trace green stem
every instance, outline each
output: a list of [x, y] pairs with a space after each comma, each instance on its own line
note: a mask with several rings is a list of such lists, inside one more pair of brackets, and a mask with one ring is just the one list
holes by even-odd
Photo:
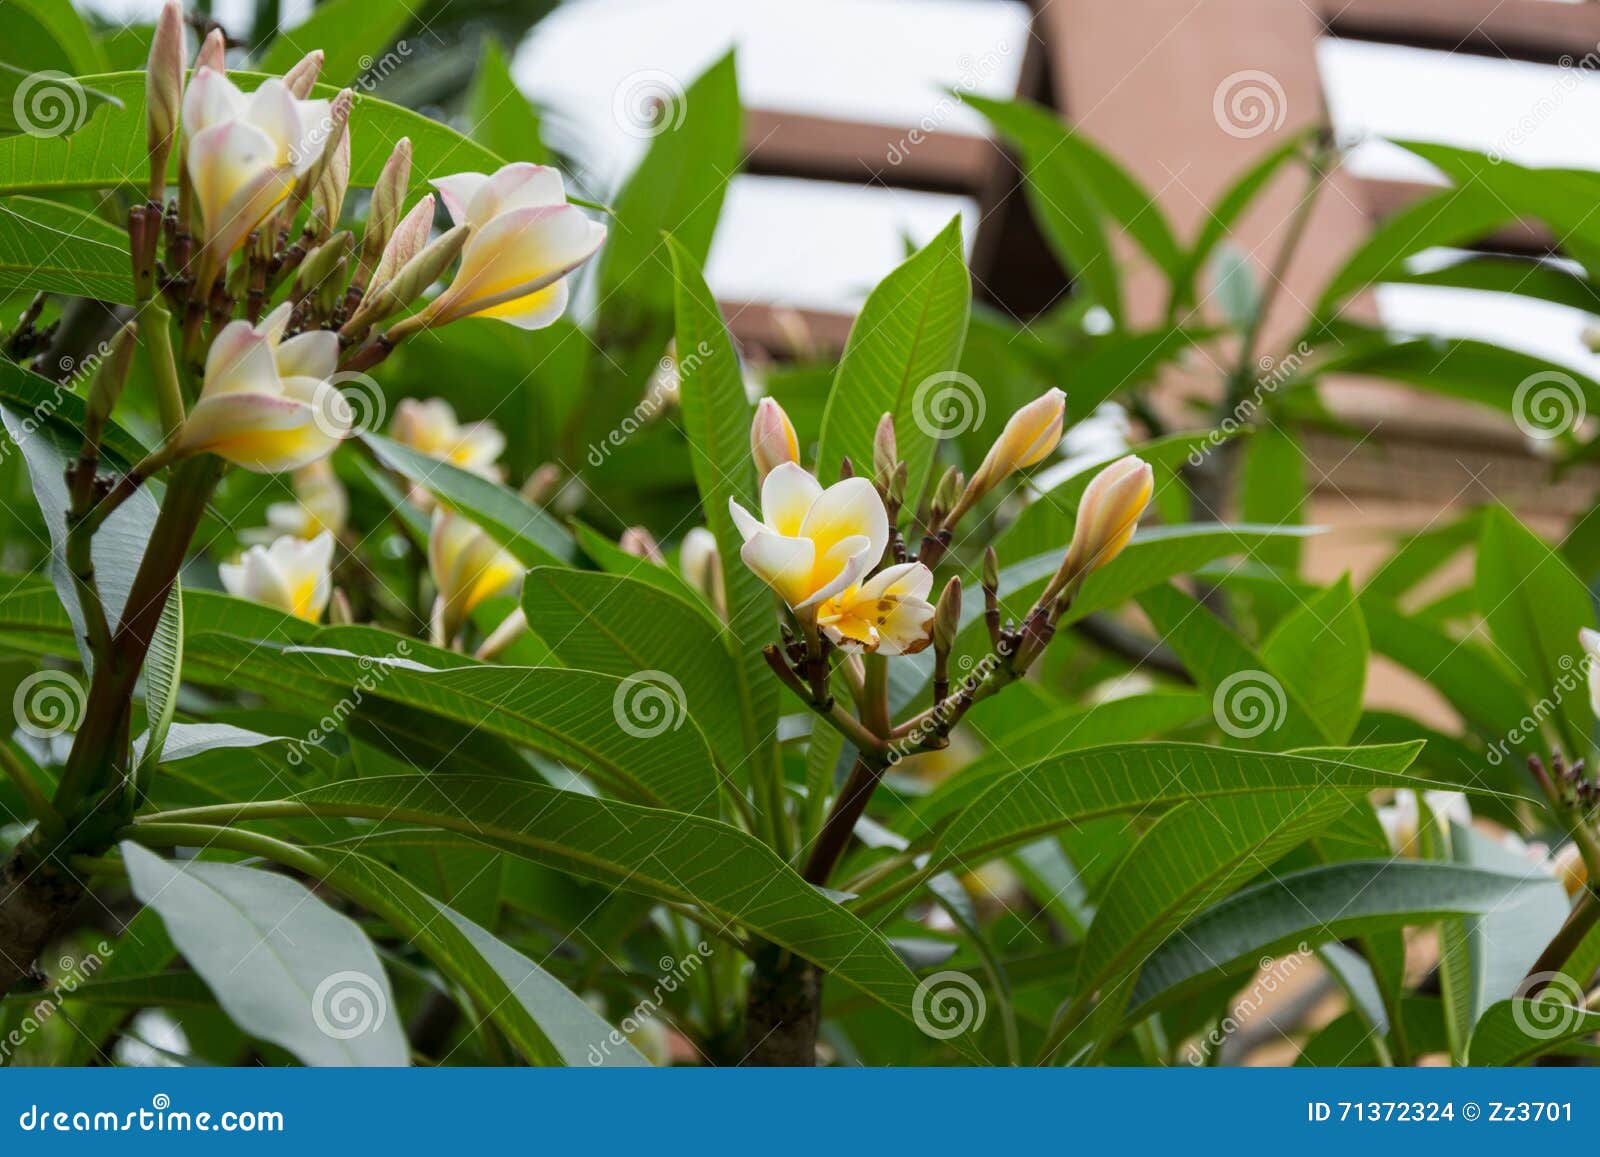
[[182, 388], [171, 338], [171, 316], [159, 303], [152, 301], [143, 308], [149, 319], [148, 324], [141, 327], [154, 375], [156, 399], [164, 433], [169, 439], [184, 422], [186, 414]]
[[8, 744], [0, 742], [0, 769], [4, 770], [22, 796], [29, 810], [38, 821], [45, 833], [53, 839], [59, 838], [65, 830], [65, 826], [59, 814], [51, 805], [42, 786]]

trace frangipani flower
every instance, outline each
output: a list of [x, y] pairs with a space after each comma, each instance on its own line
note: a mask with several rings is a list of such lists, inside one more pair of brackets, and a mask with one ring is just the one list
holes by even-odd
[[255, 545], [245, 552], [238, 563], [219, 565], [219, 574], [224, 587], [230, 594], [268, 605], [310, 622], [318, 622], [328, 604], [332, 590], [330, 572], [334, 543], [333, 534], [324, 532], [309, 541], [290, 535], [279, 537], [269, 546]]
[[816, 620], [831, 640], [847, 650], [865, 650], [888, 656], [917, 653], [931, 642], [930, 628], [936, 609], [926, 598], [932, 588], [933, 574], [924, 564], [912, 562], [886, 567], [868, 580], [822, 602]]
[[591, 258], [607, 235], [604, 227], [567, 202], [561, 175], [553, 168], [526, 163], [507, 164], [493, 174], [461, 173], [433, 180], [455, 224], [471, 226], [456, 277], [408, 326], [439, 325], [471, 315], [497, 318], [530, 331], [550, 324], [562, 314], [569, 296], [565, 276]]
[[443, 399], [436, 398], [426, 400], [406, 399], [398, 403], [389, 433], [396, 440], [424, 454], [490, 479], [498, 479], [500, 473], [494, 464], [506, 446], [505, 436], [492, 421], [461, 423], [451, 405]]
[[521, 579], [524, 569], [515, 557], [501, 547], [475, 524], [455, 513], [441, 508], [434, 515], [429, 542], [429, 568], [438, 592], [433, 611], [433, 634], [436, 645], [447, 645], [459, 635], [469, 616], [485, 599], [509, 590]]
[[1057, 388], [1053, 388], [1014, 413], [970, 479], [958, 503], [946, 520], [951, 526], [983, 496], [1015, 472], [1038, 463], [1054, 451], [1060, 440], [1063, 427], [1066, 400], [1064, 392]]
[[231, 322], [216, 337], [207, 356], [202, 394], [179, 432], [179, 454], [210, 452], [250, 471], [268, 473], [297, 469], [327, 456], [350, 431], [353, 416], [349, 405], [329, 380], [338, 369], [338, 337], [332, 331], [312, 331], [282, 340], [291, 307], [286, 302], [255, 327], [242, 320]]
[[1117, 460], [1096, 475], [1086, 488], [1078, 509], [1066, 570], [1085, 573], [1103, 566], [1117, 557], [1130, 541], [1153, 492], [1153, 474], [1150, 466], [1138, 457], [1130, 455]]
[[348, 517], [348, 494], [325, 457], [295, 471], [293, 478], [296, 501], [272, 503], [266, 510], [268, 526], [276, 535], [291, 535], [305, 539], [316, 538], [325, 531], [337, 536], [345, 529]]
[[787, 461], [770, 472], [762, 487], [762, 517], [759, 521], [730, 498], [730, 512], [744, 540], [740, 558], [797, 613], [812, 615], [819, 604], [855, 585], [877, 565], [888, 542], [889, 523], [881, 497], [868, 479], [856, 477], [843, 480], [826, 489], [800, 465]]
[[185, 162], [199, 212], [210, 270], [214, 274], [244, 240], [291, 192], [295, 185], [320, 159], [328, 133], [330, 101], [296, 99], [282, 79], [269, 78], [248, 96], [219, 71], [200, 66], [191, 80], [183, 97], [182, 124], [185, 137]]
[[1462, 792], [1434, 790], [1423, 791], [1420, 804], [1416, 791], [1409, 789], [1399, 789], [1392, 803], [1377, 808], [1377, 817], [1396, 855], [1413, 855], [1420, 828], [1422, 803], [1427, 805], [1437, 826], [1446, 831], [1452, 822], [1464, 825], [1471, 824], [1471, 811], [1466, 797]]

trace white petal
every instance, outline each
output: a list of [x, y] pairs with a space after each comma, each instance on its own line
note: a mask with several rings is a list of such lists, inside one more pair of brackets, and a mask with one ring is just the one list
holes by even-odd
[[247, 98], [226, 76], [210, 68], [201, 68], [192, 77], [184, 93], [182, 108], [182, 127], [185, 137], [191, 140], [204, 129], [236, 119], [243, 114], [247, 104]]
[[808, 513], [824, 490], [812, 474], [794, 462], [784, 462], [773, 469], [763, 483], [761, 495], [763, 522], [776, 533], [791, 536], [799, 535]]
[[870, 565], [876, 565], [888, 543], [888, 525], [887, 514], [881, 498], [871, 482], [860, 476], [839, 481], [822, 492], [806, 515], [799, 533], [816, 541], [818, 552], [825, 555], [843, 538], [859, 535], [865, 536], [870, 544]]
[[822, 582], [811, 594], [794, 608], [798, 610], [815, 605], [838, 594], [859, 582], [861, 578], [877, 561], [877, 555], [871, 555], [868, 540], [863, 536], [849, 536], [836, 543], [827, 554], [815, 564], [813, 575], [832, 573], [833, 577]]
[[468, 222], [481, 227], [498, 215], [519, 209], [565, 205], [566, 198], [561, 174], [554, 168], [522, 162], [504, 165], [476, 189], [467, 204]]
[[756, 535], [765, 531], [765, 527], [763, 523], [752, 515], [735, 500], [730, 498], [728, 503], [730, 514], [745, 543], [749, 541]]
[[271, 339], [259, 329], [252, 327], [247, 321], [237, 320], [229, 323], [215, 339], [206, 360], [202, 398], [212, 398], [230, 394], [251, 394], [269, 396], [281, 394], [282, 384], [277, 369]]
[[808, 540], [781, 536], [762, 530], [746, 541], [741, 550], [741, 558], [750, 569], [796, 609], [806, 601], [814, 557], [813, 544]]
[[282, 343], [277, 349], [276, 364], [279, 374], [285, 378], [294, 376], [328, 380], [337, 372], [339, 353], [339, 340], [336, 332], [329, 330], [312, 330], [300, 334]]
[[932, 587], [933, 577], [931, 570], [922, 563], [910, 562], [886, 567], [864, 583], [857, 597], [863, 600], [875, 600], [887, 597], [925, 599]]
[[430, 182], [438, 191], [455, 226], [470, 223], [468, 217], [468, 206], [475, 195], [490, 179], [488, 175], [475, 172], [463, 172], [434, 179]]

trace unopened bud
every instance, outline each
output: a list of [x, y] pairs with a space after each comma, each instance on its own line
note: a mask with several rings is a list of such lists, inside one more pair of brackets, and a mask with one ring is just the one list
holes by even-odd
[[1593, 353], [1600, 353], [1600, 324], [1591, 323], [1585, 325], [1581, 331], [1580, 338], [1587, 349]]
[[296, 99], [304, 100], [308, 98], [322, 68], [324, 61], [324, 52], [320, 49], [315, 49], [303, 56], [283, 77], [284, 84]]
[[874, 460], [874, 475], [885, 489], [894, 473], [898, 458], [893, 416], [887, 412], [882, 415], [875, 431], [873, 448]]
[[1046, 605], [1070, 586], [1111, 561], [1126, 547], [1153, 493], [1153, 473], [1149, 465], [1136, 456], [1129, 455], [1114, 462], [1099, 472], [1086, 489], [1078, 508], [1072, 541], [1061, 567], [1039, 600], [1041, 606]]
[[222, 75], [226, 70], [226, 42], [224, 34], [220, 28], [213, 28], [203, 40], [194, 63], [194, 74], [207, 67]]
[[125, 385], [136, 342], [137, 326], [131, 321], [123, 326], [111, 340], [110, 348], [99, 364], [86, 396], [83, 422], [85, 443], [90, 446], [98, 446], [104, 428], [119, 399]]
[[357, 277], [362, 286], [370, 285], [370, 276], [380, 260], [389, 238], [400, 220], [407, 191], [409, 187], [413, 148], [408, 138], [402, 138], [397, 144], [384, 166], [373, 188]]
[[380, 288], [389, 282], [402, 267], [421, 251], [427, 243], [431, 233], [435, 207], [435, 196], [431, 193], [423, 196], [419, 201], [401, 220], [391, 234], [367, 287], [371, 290]]
[[999, 584], [999, 570], [997, 554], [992, 546], [985, 547], [982, 566], [982, 579], [984, 587], [988, 590], [998, 590]]
[[962, 476], [955, 467], [948, 467], [935, 489], [932, 505], [935, 512], [941, 517], [952, 510], [961, 492]]
[[353, 235], [348, 231], [339, 231], [310, 252], [301, 264], [293, 295], [297, 300], [319, 291], [330, 282], [334, 282], [343, 293], [343, 278], [334, 276], [353, 249]]
[[[445, 271], [461, 252], [471, 230], [469, 225], [460, 225], [440, 236], [413, 258], [385, 285], [376, 292], [367, 294], [356, 313], [340, 332], [352, 335], [392, 315], [419, 298]], [[390, 335], [397, 339], [410, 330], [403, 330]], [[412, 319], [405, 319], [396, 328], [403, 326]]]
[[973, 476], [951, 514], [951, 522], [955, 521], [991, 490], [1015, 472], [1038, 463], [1055, 449], [1061, 437], [1065, 410], [1065, 394], [1059, 388], [1053, 388], [1014, 413]]
[[[325, 146], [298, 186], [297, 197], [312, 197], [314, 210], [318, 210], [317, 195], [322, 192], [324, 203], [316, 216], [321, 230], [331, 231], [342, 205], [348, 181], [349, 159], [347, 124], [353, 101], [352, 90], [346, 89], [339, 92], [330, 105]], [[334, 173], [327, 188], [323, 189], [325, 175], [336, 166], [342, 156], [343, 174]], [[287, 228], [292, 219], [294, 201], [290, 201], [284, 211], [287, 215], [282, 225]]]
[[350, 143], [348, 130], [344, 129], [327, 151], [312, 188], [312, 228], [315, 236], [326, 237], [338, 223], [348, 188], [350, 173]]
[[348, 625], [354, 622], [351, 606], [348, 596], [342, 587], [335, 587], [332, 593], [328, 614], [330, 625]]
[[897, 509], [904, 505], [909, 476], [909, 465], [903, 461], [899, 461], [896, 465], [888, 487], [888, 499]]
[[180, 114], [186, 52], [182, 9], [177, 0], [168, 0], [158, 19], [147, 65], [146, 121], [148, 154], [150, 160], [149, 199], [158, 202], [164, 200], [166, 173]]
[[780, 464], [799, 461], [799, 448], [796, 433], [788, 417], [780, 405], [771, 397], [763, 397], [758, 404], [751, 428], [751, 452], [756, 465], [759, 481], [764, 481], [768, 474]]
[[520, 490], [521, 496], [530, 503], [542, 506], [546, 504], [555, 493], [561, 479], [561, 470], [554, 462], [546, 462], [537, 467], [525, 481]]
[[623, 552], [656, 564], [665, 565], [665, 559], [659, 545], [649, 531], [642, 527], [635, 526], [625, 529], [620, 537], [618, 545]]
[[947, 652], [953, 647], [960, 625], [962, 598], [962, 589], [959, 577], [952, 577], [945, 586], [938, 601], [931, 628], [933, 644], [937, 652]]

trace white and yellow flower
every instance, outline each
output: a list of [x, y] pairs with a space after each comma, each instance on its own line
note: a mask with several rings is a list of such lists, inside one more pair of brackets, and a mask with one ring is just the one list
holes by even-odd
[[281, 78], [267, 78], [253, 93], [245, 94], [220, 71], [200, 66], [191, 80], [183, 97], [182, 124], [185, 140], [185, 163], [199, 213], [208, 267], [213, 274], [244, 240], [292, 191], [295, 185], [318, 162], [329, 134], [331, 102], [297, 99]]
[[1596, 716], [1600, 718], [1600, 632], [1587, 628], [1582, 628], [1579, 632], [1580, 645], [1585, 653], [1584, 664], [1587, 668], [1591, 705]]
[[1056, 449], [1062, 435], [1066, 400], [1064, 392], [1056, 387], [1014, 412], [976, 471], [972, 475], [956, 506], [947, 517], [946, 524], [951, 526], [986, 494], [1015, 472], [1037, 464]]
[[433, 641], [442, 647], [457, 638], [472, 612], [486, 599], [515, 588], [525, 570], [515, 557], [501, 547], [474, 523], [455, 513], [441, 508], [434, 514], [429, 541], [429, 567], [437, 592], [432, 619]]
[[290, 535], [279, 537], [270, 546], [256, 545], [248, 549], [237, 563], [219, 565], [219, 573], [223, 586], [232, 595], [275, 607], [298, 618], [311, 622], [319, 622], [331, 596], [331, 564], [335, 542], [332, 533], [324, 532], [309, 540]]
[[291, 535], [304, 539], [313, 539], [326, 531], [337, 537], [345, 529], [348, 519], [348, 494], [333, 469], [331, 462], [325, 458], [294, 471], [293, 479], [296, 501], [272, 503], [267, 507], [266, 516], [269, 529], [276, 535]]
[[1098, 473], [1088, 486], [1079, 505], [1066, 569], [1086, 573], [1107, 564], [1119, 555], [1131, 539], [1139, 521], [1153, 494], [1153, 473], [1150, 466], [1138, 457], [1130, 455], [1117, 460]]
[[1427, 806], [1437, 827], [1447, 835], [1451, 824], [1470, 825], [1472, 818], [1468, 799], [1462, 792], [1437, 790], [1423, 791], [1419, 802], [1418, 793], [1411, 789], [1400, 789], [1395, 792], [1392, 802], [1377, 809], [1377, 817], [1396, 856], [1416, 855], [1422, 815], [1421, 808]]
[[312, 331], [284, 340], [283, 335], [291, 307], [286, 302], [255, 327], [243, 319], [229, 323], [216, 337], [207, 356], [202, 394], [179, 432], [178, 453], [210, 452], [253, 472], [273, 473], [297, 469], [327, 456], [350, 431], [353, 416], [349, 405], [329, 380], [338, 369], [338, 337], [330, 331]]
[[930, 627], [937, 608], [926, 599], [933, 585], [933, 574], [924, 564], [914, 562], [888, 566], [870, 578], [821, 603], [816, 620], [831, 640], [847, 651], [863, 650], [889, 656], [916, 653], [931, 643]]
[[461, 173], [433, 180], [455, 224], [472, 229], [462, 253], [460, 268], [451, 284], [420, 313], [402, 324], [407, 328], [444, 324], [471, 315], [492, 317], [529, 330], [547, 326], [562, 315], [569, 295], [565, 276], [588, 260], [603, 242], [607, 229], [567, 202], [562, 177], [553, 167], [513, 162], [491, 174]]
[[762, 487], [762, 518], [758, 520], [731, 498], [730, 512], [744, 540], [740, 558], [801, 616], [814, 616], [817, 606], [856, 585], [877, 566], [888, 542], [889, 525], [885, 508], [876, 488], [865, 478], [848, 478], [824, 489], [812, 475], [794, 462], [781, 463], [768, 475]]
[[495, 463], [506, 447], [505, 436], [494, 423], [486, 420], [466, 423], [460, 422], [452, 406], [444, 399], [435, 398], [427, 400], [405, 399], [398, 404], [390, 429], [391, 437], [423, 454], [493, 480], [499, 480], [500, 472]]

